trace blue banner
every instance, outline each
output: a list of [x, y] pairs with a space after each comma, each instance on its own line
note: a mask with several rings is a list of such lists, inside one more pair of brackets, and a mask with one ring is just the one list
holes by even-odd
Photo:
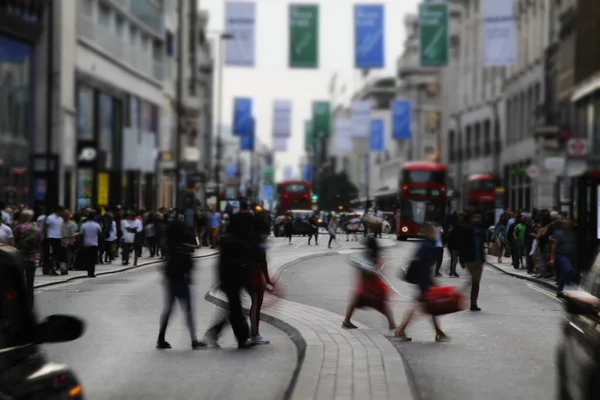
[[303, 169], [303, 180], [308, 181], [313, 181], [314, 177], [314, 166], [310, 165], [305, 165]]
[[250, 117], [249, 130], [246, 134], [240, 136], [240, 141], [241, 145], [240, 146], [242, 151], [254, 151], [255, 147], [255, 119], [252, 117]]
[[266, 200], [270, 201], [274, 199], [275, 189], [273, 185], [265, 185], [264, 188], [264, 195]]
[[385, 18], [384, 5], [355, 5], [355, 64], [356, 68], [362, 69], [385, 68], [385, 46], [384, 42]]
[[385, 120], [381, 119], [373, 119], [371, 122], [370, 145], [370, 150], [374, 152], [382, 152], [386, 150]]
[[229, 164], [226, 170], [228, 179], [229, 178], [235, 178], [239, 176], [239, 171], [238, 164], [236, 163], [232, 164]]
[[251, 98], [239, 97], [234, 99], [233, 134], [239, 136], [243, 136], [248, 134], [251, 128], [252, 110], [252, 106], [253, 102]]
[[398, 100], [393, 103], [392, 111], [393, 127], [393, 138], [398, 140], [411, 139], [412, 137], [412, 117], [413, 109], [412, 102], [405, 100]]

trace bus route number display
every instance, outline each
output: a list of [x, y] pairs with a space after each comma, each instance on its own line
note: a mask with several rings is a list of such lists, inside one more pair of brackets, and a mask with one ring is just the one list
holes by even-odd
[[419, 188], [408, 189], [408, 195], [411, 196], [435, 197], [437, 197], [441, 196], [443, 192], [439, 189]]

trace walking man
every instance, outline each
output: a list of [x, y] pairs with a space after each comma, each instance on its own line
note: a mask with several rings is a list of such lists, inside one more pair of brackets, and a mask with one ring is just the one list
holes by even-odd
[[476, 211], [469, 215], [465, 215], [465, 224], [460, 227], [459, 236], [461, 239], [459, 246], [459, 256], [461, 264], [466, 267], [471, 276], [471, 293], [470, 297], [471, 303], [470, 311], [482, 311], [478, 306], [478, 299], [485, 258], [485, 252], [484, 245], [486, 237], [485, 230], [482, 226], [483, 220], [483, 216], [480, 211]]
[[90, 211], [89, 218], [82, 225], [81, 230], [81, 234], [83, 238], [83, 245], [80, 251], [82, 252], [82, 260], [87, 270], [88, 277], [92, 278], [96, 277], [95, 272], [95, 267], [98, 260], [98, 253], [99, 243], [103, 234], [103, 230], [99, 223], [95, 219], [96, 215], [95, 211]]
[[188, 231], [184, 222], [176, 218], [169, 223], [166, 233], [167, 243], [167, 259], [164, 268], [165, 304], [161, 317], [159, 334], [156, 347], [159, 349], [170, 349], [171, 345], [165, 340], [166, 332], [170, 316], [172, 312], [175, 301], [177, 300], [181, 303], [184, 310], [191, 340], [191, 346], [194, 350], [206, 347], [205, 343], [197, 340], [193, 312], [191, 292], [190, 287], [192, 280], [191, 276], [193, 267], [193, 261], [192, 257], [195, 247], [196, 249], [195, 239], [192, 233]]
[[319, 246], [318, 245], [318, 219], [316, 213], [313, 213], [309, 219], [308, 223], [309, 225], [308, 245], [311, 245], [311, 240], [314, 235], [315, 241], [315, 245]]
[[62, 216], [65, 208], [59, 205], [52, 214], [45, 219], [45, 237], [48, 241], [48, 246], [51, 251], [51, 257], [47, 257], [48, 264], [44, 264], [44, 274], [57, 275], [56, 270], [60, 270], [62, 276], [67, 274], [65, 252], [62, 243], [62, 231], [64, 220]]
[[[135, 218], [135, 214], [130, 211], [127, 215], [127, 219], [121, 220], [121, 228], [123, 237], [122, 250], [122, 265], [128, 265], [130, 253], [135, 251], [134, 247], [135, 243], [136, 233], [141, 232], [142, 228], [141, 223]], [[137, 255], [138, 254], [134, 253], [134, 265], [138, 264], [137, 263]]]

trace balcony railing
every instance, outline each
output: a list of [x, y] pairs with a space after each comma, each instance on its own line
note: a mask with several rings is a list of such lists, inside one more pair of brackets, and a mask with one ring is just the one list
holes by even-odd
[[[151, 29], [160, 37], [164, 37], [164, 30], [163, 9], [152, 0], [111, 0], [114, 3]], [[168, 0], [168, 2], [176, 3], [172, 0]]]
[[153, 60], [151, 55], [143, 52], [141, 48], [127, 44], [123, 38], [116, 35], [108, 29], [96, 23], [88, 16], [83, 15], [79, 15], [79, 32], [80, 36], [94, 43], [104, 51], [116, 59], [149, 77], [159, 81], [163, 81], [163, 66], [161, 61]]

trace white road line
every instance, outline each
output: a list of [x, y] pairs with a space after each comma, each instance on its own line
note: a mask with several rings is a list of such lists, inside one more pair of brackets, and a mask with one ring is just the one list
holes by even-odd
[[304, 245], [304, 243], [301, 243], [297, 245], [294, 247], [296, 249]]
[[551, 298], [556, 301], [560, 303], [563, 303], [561, 302], [563, 301], [556, 297], [556, 294], [547, 290], [544, 289], [534, 284], [528, 283], [527, 282], [527, 286], [532, 289], [546, 296]]

